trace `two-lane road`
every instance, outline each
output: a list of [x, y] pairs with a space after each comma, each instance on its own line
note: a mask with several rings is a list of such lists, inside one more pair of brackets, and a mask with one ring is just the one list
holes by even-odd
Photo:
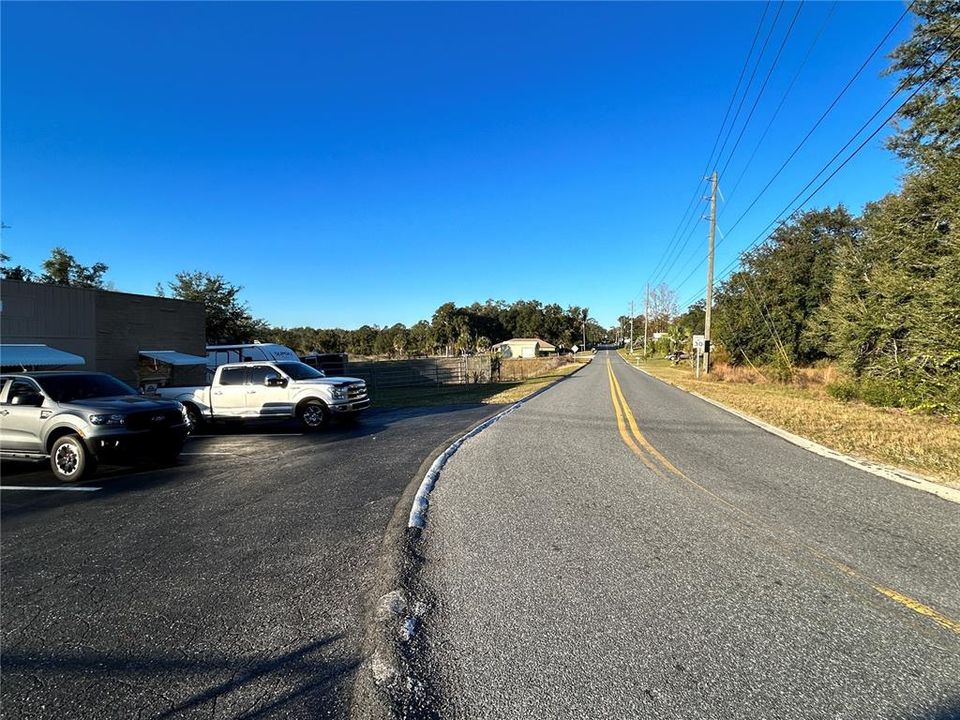
[[638, 372], [613, 353], [600, 353], [591, 365], [520, 408], [465, 444], [445, 467], [433, 495], [423, 546], [428, 560], [423, 578], [435, 604], [426, 624], [427, 651], [420, 670], [438, 692], [440, 716], [471, 718], [745, 718], [947, 718], [960, 716], [960, 506], [807, 452], [721, 410]]

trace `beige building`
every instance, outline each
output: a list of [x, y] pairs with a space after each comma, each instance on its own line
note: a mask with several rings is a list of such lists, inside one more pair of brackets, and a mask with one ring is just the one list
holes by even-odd
[[[0, 362], [10, 362], [2, 357], [15, 358], [17, 346], [38, 344], [81, 357], [84, 363], [68, 363], [72, 368], [107, 372], [134, 386], [170, 375], [172, 368], [188, 368], [186, 356], [193, 356], [205, 364], [205, 311], [202, 303], [94, 289], [7, 280], [0, 280], [0, 342], [11, 349], [9, 353], [0, 353]], [[205, 368], [188, 370], [202, 381]], [[153, 351], [177, 351], [176, 355], [158, 355]]]
[[557, 348], [548, 342], [537, 338], [514, 338], [492, 346], [491, 351], [500, 352], [503, 358], [529, 358], [556, 353]]

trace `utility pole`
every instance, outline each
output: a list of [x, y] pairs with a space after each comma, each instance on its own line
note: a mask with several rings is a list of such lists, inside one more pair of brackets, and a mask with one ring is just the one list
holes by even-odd
[[632, 355], [634, 348], [634, 302], [635, 301], [631, 300], [630, 305], [630, 351]]
[[647, 355], [647, 343], [648, 329], [649, 307], [649, 283], [647, 283], [645, 290], [645, 300], [644, 323], [644, 358], [646, 361]]
[[704, 365], [704, 372], [709, 374], [709, 361], [711, 350], [711, 323], [713, 288], [714, 256], [714, 246], [716, 226], [716, 203], [718, 183], [718, 176], [716, 170], [712, 174], [711, 182], [712, 186], [710, 201], [710, 221], [708, 243], [707, 280], [706, 291], [705, 324], [704, 332], [705, 340]]

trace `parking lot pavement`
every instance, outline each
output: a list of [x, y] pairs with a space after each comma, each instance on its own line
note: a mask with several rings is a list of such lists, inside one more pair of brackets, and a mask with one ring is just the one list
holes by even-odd
[[107, 467], [74, 490], [61, 491], [44, 466], [3, 464], [1, 486], [33, 489], [0, 491], [3, 681], [0, 691], [3, 718], [344, 717], [347, 713], [353, 676], [360, 662], [366, 594], [372, 589], [382, 536], [400, 495], [430, 451], [497, 409], [488, 405], [370, 412], [359, 424], [303, 435], [296, 426], [206, 429], [188, 442], [177, 466], [168, 469]]

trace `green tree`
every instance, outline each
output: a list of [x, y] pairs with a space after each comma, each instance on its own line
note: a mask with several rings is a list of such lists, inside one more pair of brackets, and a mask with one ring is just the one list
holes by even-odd
[[[240, 301], [239, 294], [242, 288], [229, 282], [221, 275], [212, 275], [203, 271], [187, 272], [178, 272], [173, 282], [168, 283], [169, 290], [174, 298], [204, 303], [206, 313], [206, 339], [209, 344], [235, 343], [250, 342], [268, 330], [267, 324], [263, 321], [252, 317], [245, 302]], [[163, 295], [163, 288], [158, 286], [159, 294]]]
[[29, 282], [36, 280], [36, 275], [29, 269], [20, 265], [12, 266], [8, 264], [11, 260], [10, 256], [0, 252], [0, 276], [4, 279], [17, 280]]
[[901, 191], [868, 206], [862, 219], [864, 234], [846, 240], [839, 248], [831, 298], [822, 311], [831, 350], [854, 375], [869, 383], [886, 387], [884, 404], [924, 407], [960, 414], [960, 155], [955, 154], [906, 179]]
[[42, 263], [43, 272], [39, 282], [58, 285], [88, 288], [104, 288], [103, 276], [109, 268], [105, 263], [98, 262], [90, 266], [85, 266], [77, 262], [75, 258], [62, 247], [54, 247], [51, 252], [50, 257]]
[[859, 222], [842, 206], [804, 212], [778, 227], [764, 244], [743, 256], [742, 270], [734, 273], [718, 289], [715, 300], [715, 339], [723, 341], [735, 362], [748, 357], [751, 362], [781, 362], [787, 365], [808, 364], [828, 355], [824, 328], [818, 318], [819, 309], [829, 298], [836, 260], [835, 252], [838, 242], [855, 239], [860, 233]]
[[916, 167], [929, 166], [939, 158], [956, 153], [960, 150], [960, 48], [960, 30], [957, 23], [960, 18], [960, 0], [915, 0], [911, 6], [918, 19], [911, 36], [891, 53], [892, 63], [885, 73], [899, 75], [898, 90], [910, 91], [923, 86], [898, 112], [897, 131], [888, 141], [888, 147]]

